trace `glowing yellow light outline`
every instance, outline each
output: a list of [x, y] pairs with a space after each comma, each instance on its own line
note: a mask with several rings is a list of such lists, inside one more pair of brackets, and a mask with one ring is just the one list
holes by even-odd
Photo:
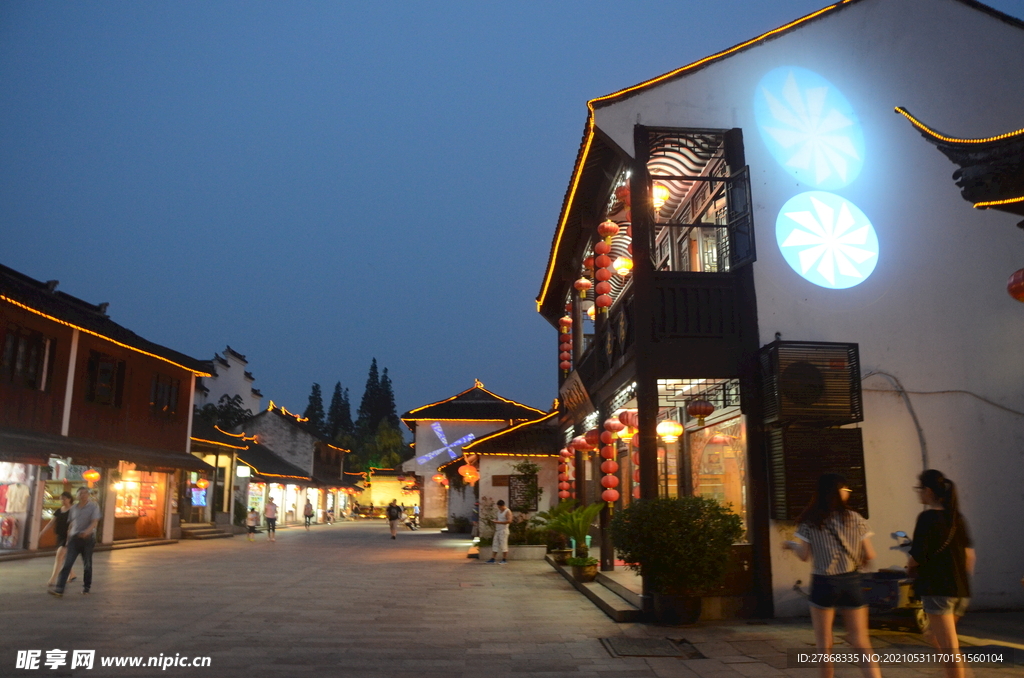
[[247, 446], [238, 446], [232, 445], [225, 443], [213, 441], [195, 437], [190, 437], [190, 439], [196, 442], [207, 443], [213, 445], [221, 446], [239, 450], [247, 450], [250, 448]]
[[165, 362], [193, 374], [198, 377], [211, 377], [211, 374], [183, 366], [169, 359], [123, 343], [101, 334], [47, 314], [8, 297], [0, 294], [0, 301], [5, 301], [17, 307], [57, 323], [110, 342], [118, 346]]
[[594, 118], [594, 105], [599, 102], [610, 100], [638, 90], [646, 88], [673, 77], [685, 71], [693, 69], [736, 52], [758, 42], [836, 9], [841, 6], [857, 0], [842, 0], [836, 3], [788, 23], [727, 49], [681, 67], [657, 77], [604, 96], [587, 101], [588, 114], [586, 143], [575, 170], [569, 195], [556, 236], [541, 292], [536, 300], [538, 313], [542, 307], [549, 289], [563, 233], [592, 143], [594, 136], [595, 123]]
[[899, 113], [909, 120], [914, 127], [934, 138], [951, 143], [974, 144], [983, 144], [1010, 138], [1015, 136], [1024, 135], [1024, 127], [1015, 131], [995, 136], [990, 137], [970, 139], [949, 137], [940, 133], [929, 127], [909, 113], [906, 109], [901, 106], [894, 107], [894, 112]]
[[464, 453], [477, 444], [481, 442], [493, 439], [512, 432], [522, 427], [538, 423], [543, 422], [559, 414], [560, 413], [556, 410], [541, 418], [527, 421], [516, 425], [509, 428], [500, 430], [481, 437], [467, 444], [462, 447]]
[[993, 201], [987, 201], [975, 203], [972, 206], [977, 209], [986, 209], [989, 207], [1010, 204], [1014, 204], [1024, 202], [1024, 196], [1008, 199]]
[[237, 459], [257, 473], [257, 475], [266, 477], [287, 478], [291, 478], [309, 481], [312, 482], [312, 478], [307, 476], [300, 476], [276, 474], [260, 472], [255, 466], [241, 459]]
[[244, 441], [256, 441], [257, 437], [256, 435], [250, 436], [246, 436], [244, 432], [240, 433], [232, 433], [225, 431], [215, 424], [214, 427], [216, 430], [225, 435], [232, 437], [239, 438]]
[[[475, 389], [479, 389], [492, 396], [504, 402], [523, 407], [541, 414], [545, 414], [543, 411], [503, 397], [486, 389], [479, 380], [475, 380], [474, 386], [453, 396], [440, 401], [419, 407], [409, 411], [408, 414], [412, 414], [433, 406], [450, 402]], [[444, 419], [428, 418], [424, 419], [416, 418], [403, 418], [403, 421], [506, 421], [506, 419]]]
[[308, 422], [310, 418], [294, 414], [290, 412], [283, 406], [275, 406], [274, 400], [270, 400], [269, 403], [268, 411], [276, 411], [280, 414], [294, 418], [297, 422], [302, 423]]

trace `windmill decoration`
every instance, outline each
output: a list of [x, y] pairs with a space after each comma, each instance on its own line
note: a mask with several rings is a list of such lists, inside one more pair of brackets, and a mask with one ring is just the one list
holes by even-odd
[[451, 460], [455, 460], [462, 452], [456, 450], [475, 439], [475, 435], [471, 433], [466, 435], [451, 443], [448, 442], [440, 422], [433, 422], [431, 426], [443, 446], [425, 454], [417, 458], [417, 463], [421, 465], [424, 464], [438, 456], [443, 452], [447, 452]]

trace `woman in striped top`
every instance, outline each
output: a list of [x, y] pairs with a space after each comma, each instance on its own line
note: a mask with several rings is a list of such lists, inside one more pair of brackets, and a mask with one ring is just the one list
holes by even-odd
[[[819, 478], [815, 495], [800, 517], [795, 541], [786, 541], [782, 548], [794, 551], [801, 560], [812, 559], [812, 581], [810, 608], [817, 649], [828, 652], [833, 646], [832, 630], [836, 608], [841, 611], [850, 644], [856, 649], [870, 653], [871, 647], [868, 631], [868, 611], [861, 587], [860, 568], [875, 558], [875, 553], [869, 539], [871, 533], [864, 518], [848, 508], [846, 503], [851, 491], [845, 478], [838, 474], [824, 474]], [[867, 678], [881, 678], [877, 663], [863, 663], [860, 668]], [[821, 678], [831, 678], [834, 672], [831, 664], [821, 663], [820, 671]]]

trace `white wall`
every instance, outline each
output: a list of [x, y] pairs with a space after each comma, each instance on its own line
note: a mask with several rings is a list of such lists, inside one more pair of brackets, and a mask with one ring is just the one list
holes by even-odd
[[[1020, 129], [1024, 107], [1024, 31], [951, 0], [866, 0], [804, 25], [800, 29], [596, 112], [597, 125], [631, 153], [633, 125], [743, 129], [746, 159], [751, 171], [758, 255], [754, 266], [761, 342], [769, 343], [779, 331], [783, 339], [858, 342], [864, 374], [878, 370], [896, 375], [908, 390], [948, 392], [909, 395], [925, 433], [929, 466], [942, 470], [961, 485], [963, 509], [975, 538], [979, 559], [973, 602], [978, 607], [1024, 607], [1020, 558], [1024, 547], [1024, 419], [956, 390], [970, 392], [1019, 412], [1024, 411], [1024, 307], [1005, 293], [1006, 278], [1024, 264], [1024, 239], [1013, 215], [972, 210], [950, 178], [956, 167], [892, 110], [900, 104], [937, 129], [959, 137], [979, 137]], [[799, 183], [771, 157], [755, 123], [753, 109], [756, 86], [763, 74], [779, 66], [800, 66], [824, 76], [848, 98], [862, 125], [866, 145], [863, 171], [850, 185], [833, 191], [862, 209], [874, 225], [879, 241], [878, 266], [862, 284], [845, 290], [823, 289], [803, 280], [785, 263], [775, 239], [775, 219], [787, 198], [816, 188]], [[865, 399], [864, 441], [870, 515], [881, 566], [900, 563], [888, 533], [900, 529], [911, 532], [919, 507], [911, 490], [923, 462], [917, 434], [905, 406], [882, 377], [865, 380]], [[778, 547], [792, 525], [772, 525], [773, 572], [778, 615], [805, 613], [806, 605], [790, 590], [795, 579], [809, 580], [808, 569]]]
[[[509, 503], [508, 486], [493, 486], [493, 475], [515, 475], [514, 465], [527, 460], [539, 465], [538, 482], [542, 492], [538, 500], [538, 511], [549, 510], [558, 504], [557, 473], [558, 457], [505, 457], [480, 455], [480, 479], [477, 483], [481, 506], [487, 498], [496, 503], [499, 499]], [[490, 536], [493, 531], [481, 523], [481, 536]]]
[[225, 350], [221, 355], [228, 363], [230, 367], [225, 367], [221, 362], [215, 359], [214, 364], [215, 376], [202, 378], [202, 384], [209, 392], [196, 391], [196, 405], [200, 408], [207, 404], [217, 404], [222, 396], [226, 395], [230, 397], [237, 395], [242, 396], [243, 408], [249, 408], [254, 415], [263, 410], [262, 399], [253, 394], [252, 390], [254, 382], [245, 377], [245, 372], [248, 368], [247, 363], [240, 360], [229, 351]]
[[291, 425], [275, 412], [266, 411], [243, 424], [246, 435], [258, 435], [259, 444], [266, 446], [278, 456], [312, 475], [316, 439], [296, 426]]

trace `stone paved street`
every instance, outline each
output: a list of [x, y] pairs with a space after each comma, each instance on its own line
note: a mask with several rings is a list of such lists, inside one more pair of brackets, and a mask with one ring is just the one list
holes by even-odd
[[[814, 678], [815, 669], [786, 669], [784, 649], [813, 647], [808, 623], [727, 624], [677, 628], [614, 623], [543, 562], [514, 562], [504, 567], [465, 559], [466, 542], [433, 531], [403, 532], [392, 542], [382, 521], [282, 530], [276, 543], [248, 542], [244, 537], [96, 554], [93, 595], [80, 596], [80, 582], [73, 582], [60, 600], [44, 592], [51, 561], [43, 558], [0, 563], [0, 647], [0, 676], [212, 676], [230, 678], [279, 678], [320, 675], [396, 678], [536, 676], [733, 678], [783, 675]], [[120, 668], [15, 670], [16, 649], [94, 649], [99, 656], [209, 655], [211, 668]], [[598, 639], [616, 636], [687, 639], [708, 659], [613, 658]], [[938, 676], [939, 671], [903, 668], [887, 670], [885, 676]], [[977, 669], [975, 676], [1023, 675], [1019, 669]], [[914, 638], [901, 634], [876, 637], [880, 644]], [[858, 676], [857, 670], [839, 670], [838, 676]]]

